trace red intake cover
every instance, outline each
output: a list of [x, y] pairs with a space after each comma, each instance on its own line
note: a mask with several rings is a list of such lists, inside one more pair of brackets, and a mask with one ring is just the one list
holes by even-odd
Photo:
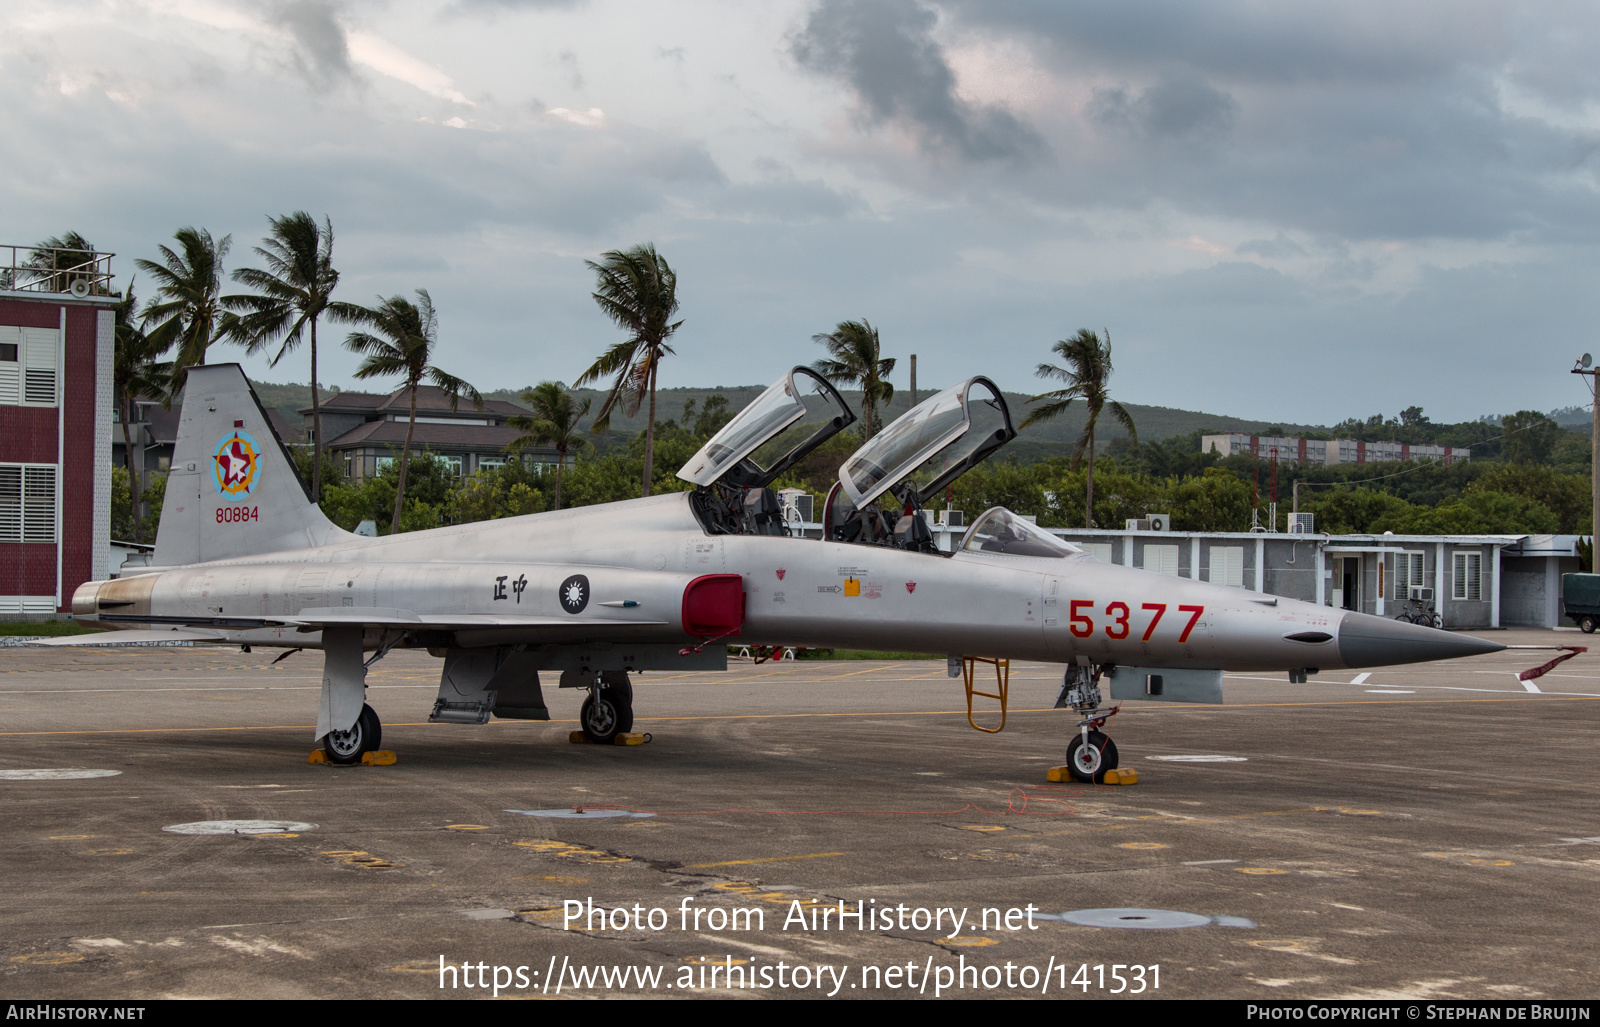
[[738, 634], [743, 622], [744, 610], [744, 596], [741, 576], [736, 574], [711, 574], [698, 577], [689, 583], [684, 592], [682, 619], [685, 632], [690, 635], [706, 638]]

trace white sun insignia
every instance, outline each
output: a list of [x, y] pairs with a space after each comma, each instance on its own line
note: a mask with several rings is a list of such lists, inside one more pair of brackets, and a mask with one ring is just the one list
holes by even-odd
[[569, 606], [578, 606], [584, 601], [583, 588], [581, 584], [574, 582], [567, 587], [566, 601]]

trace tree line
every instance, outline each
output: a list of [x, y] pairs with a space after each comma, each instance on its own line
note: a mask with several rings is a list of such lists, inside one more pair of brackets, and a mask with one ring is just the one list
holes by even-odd
[[[125, 437], [138, 399], [174, 400], [190, 367], [203, 365], [214, 343], [239, 344], [249, 353], [271, 352], [272, 367], [304, 344], [310, 356], [312, 430], [309, 450], [296, 454], [316, 499], [335, 522], [350, 529], [363, 520], [385, 521], [392, 532], [627, 499], [687, 487], [673, 474], [732, 414], [724, 397], [712, 395], [701, 410], [685, 409], [681, 422], [655, 418], [660, 367], [682, 325], [675, 270], [651, 243], [607, 252], [585, 264], [595, 276], [594, 302], [626, 337], [605, 349], [572, 385], [609, 380], [597, 411], [559, 382], [544, 381], [519, 393], [528, 414], [509, 420], [522, 433], [506, 450], [546, 445], [558, 454], [555, 464], [536, 469], [517, 461], [458, 480], [432, 454], [412, 454], [417, 390], [426, 383], [482, 407], [479, 390], [438, 366], [439, 316], [425, 288], [363, 306], [331, 298], [340, 276], [333, 263], [333, 226], [302, 211], [269, 219], [269, 233], [253, 251], [260, 266], [236, 268], [229, 277], [252, 292], [223, 294], [224, 268], [232, 237], [182, 227], [156, 261], [134, 261], [154, 282], [154, 296], [141, 309], [130, 286], [117, 310], [116, 388]], [[1083, 329], [1050, 348], [1059, 363], [1039, 363], [1036, 376], [1061, 386], [1031, 397], [1021, 430], [1062, 414], [1081, 400], [1087, 418], [1067, 454], [1026, 465], [994, 460], [959, 479], [945, 499], [972, 514], [997, 504], [1037, 515], [1043, 525], [1112, 528], [1155, 511], [1170, 513], [1178, 530], [1246, 530], [1269, 506], [1263, 475], [1276, 471], [1280, 522], [1292, 504], [1293, 481], [1302, 482], [1298, 509], [1317, 514], [1319, 531], [1580, 532], [1589, 519], [1588, 443], [1535, 410], [1459, 424], [1434, 424], [1419, 407], [1339, 423], [1327, 436], [1473, 447], [1472, 462], [1272, 468], [1252, 457], [1201, 452], [1200, 433], [1141, 443], [1130, 413], [1109, 395], [1113, 366], [1109, 333]], [[372, 477], [349, 482], [328, 456], [320, 426], [317, 330], [322, 319], [350, 326], [342, 344], [363, 357], [355, 377], [396, 379], [409, 394], [412, 418], [397, 461]], [[861, 317], [812, 336], [828, 354], [811, 365], [824, 378], [862, 393], [859, 433], [833, 439], [773, 484], [826, 495], [844, 458], [882, 428], [876, 411], [893, 399], [895, 358], [884, 355], [879, 329]], [[131, 458], [113, 533], [143, 541], [158, 518], [164, 480], [145, 481]], [[646, 427], [623, 448], [595, 448], [617, 409], [632, 417], [643, 407]], [[1129, 434], [1103, 447], [1095, 441], [1101, 413], [1109, 413]], [[79, 234], [39, 244], [94, 252]], [[134, 517], [135, 495], [158, 513]]]

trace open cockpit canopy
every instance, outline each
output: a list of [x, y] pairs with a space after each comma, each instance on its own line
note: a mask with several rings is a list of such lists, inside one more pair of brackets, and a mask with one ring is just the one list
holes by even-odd
[[961, 543], [961, 552], [1042, 558], [1063, 558], [1083, 554], [1084, 550], [1038, 527], [1031, 522], [1001, 507], [994, 507], [984, 513], [968, 530]]
[[763, 488], [823, 442], [857, 420], [835, 388], [814, 371], [797, 366], [732, 418], [677, 473], [677, 477], [703, 487], [719, 482], [738, 487]]
[[865, 506], [890, 489], [905, 483], [921, 506], [962, 474], [1017, 435], [999, 389], [985, 377], [974, 377], [927, 399], [887, 426], [858, 450], [840, 467], [840, 483], [858, 509]]

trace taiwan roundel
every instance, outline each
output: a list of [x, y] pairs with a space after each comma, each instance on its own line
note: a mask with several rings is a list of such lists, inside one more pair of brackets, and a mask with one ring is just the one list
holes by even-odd
[[574, 574], [563, 581], [558, 590], [558, 596], [563, 609], [570, 614], [580, 614], [586, 607], [590, 597], [590, 583], [586, 576], [581, 574]]
[[219, 442], [214, 454], [213, 478], [219, 494], [228, 499], [237, 500], [247, 498], [253, 491], [259, 479], [259, 448], [252, 436], [242, 431], [235, 431]]

